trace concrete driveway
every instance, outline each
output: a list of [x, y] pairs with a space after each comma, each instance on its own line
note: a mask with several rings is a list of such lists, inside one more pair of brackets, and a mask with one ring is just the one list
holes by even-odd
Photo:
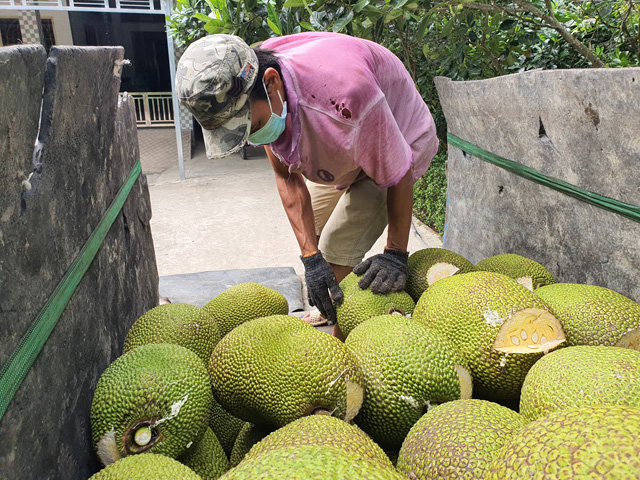
[[[298, 274], [304, 274], [299, 257], [299, 248], [286, 216], [276, 189], [275, 178], [263, 149], [250, 149], [246, 161], [236, 155], [220, 160], [208, 160], [201, 147], [185, 165], [186, 180], [180, 182], [177, 162], [160, 173], [147, 173], [152, 205], [152, 230], [160, 276], [206, 271], [270, 267], [293, 267]], [[414, 219], [415, 231], [410, 235], [409, 248], [411, 252], [427, 247], [442, 247], [442, 241], [436, 233]], [[382, 252], [386, 238], [386, 231], [371, 250], [371, 254]]]

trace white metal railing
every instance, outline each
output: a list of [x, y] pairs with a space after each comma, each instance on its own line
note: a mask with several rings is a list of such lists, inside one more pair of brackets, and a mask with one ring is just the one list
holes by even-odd
[[0, 8], [5, 9], [32, 10], [63, 10], [94, 11], [108, 11], [112, 12], [133, 11], [140, 13], [163, 13], [162, 2], [154, 2], [154, 0], [0, 0]]
[[170, 126], [174, 125], [174, 117], [172, 92], [146, 92], [144, 93], [128, 93], [134, 100], [137, 126], [155, 127]]

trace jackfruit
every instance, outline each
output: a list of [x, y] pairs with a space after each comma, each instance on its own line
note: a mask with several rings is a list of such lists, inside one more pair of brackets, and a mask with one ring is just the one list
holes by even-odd
[[214, 399], [209, 426], [215, 434], [227, 456], [231, 455], [232, 450], [237, 437], [246, 422], [232, 415], [228, 412]]
[[408, 260], [409, 272], [405, 289], [416, 303], [427, 288], [439, 280], [457, 274], [472, 272], [476, 269], [471, 262], [459, 254], [443, 248], [426, 248], [415, 252], [410, 255]]
[[502, 449], [494, 455], [486, 480], [511, 479], [551, 480], [595, 478], [605, 480], [637, 479], [640, 471], [640, 409], [631, 407], [615, 406], [599, 406], [559, 410], [528, 424], [512, 437]]
[[477, 263], [475, 267], [476, 271], [485, 271], [501, 273], [515, 279], [520, 284], [527, 288], [528, 290], [533, 291], [540, 287], [557, 283], [552, 274], [543, 266], [540, 263], [517, 254], [500, 254], [485, 259]]
[[194, 471], [204, 480], [216, 480], [226, 472], [229, 468], [229, 462], [225, 453], [219, 441], [211, 429], [207, 428], [203, 437], [199, 442], [189, 447], [180, 457], [179, 461]]
[[416, 480], [442, 478], [465, 480], [484, 479], [492, 458], [501, 447], [527, 423], [521, 415], [503, 406], [488, 401], [473, 399], [450, 401], [430, 410], [413, 426], [402, 445], [397, 465], [399, 471]]
[[343, 335], [347, 337], [354, 328], [363, 322], [373, 317], [396, 312], [401, 315], [411, 315], [416, 305], [409, 294], [403, 291], [386, 294], [375, 294], [369, 289], [361, 289], [356, 285], [360, 278], [351, 272], [340, 284], [344, 294], [344, 299], [342, 303], [336, 306], [337, 324]]
[[98, 381], [91, 407], [91, 427], [93, 443], [100, 459], [106, 466], [125, 456], [146, 452], [160, 453], [176, 459], [185, 451], [188, 445], [199, 441], [205, 433], [213, 399], [207, 371], [200, 358], [187, 348], [171, 344], [151, 344], [138, 347], [118, 358], [107, 368]]
[[382, 468], [379, 462], [362, 461], [357, 455], [336, 447], [328, 446], [321, 448], [310, 445], [300, 445], [289, 447], [282, 447], [245, 460], [224, 475], [220, 480], [246, 480], [267, 479], [290, 480], [352, 480], [356, 479], [379, 480], [407, 480], [393, 468]]
[[239, 433], [230, 456], [230, 468], [237, 466], [245, 457], [252, 447], [258, 443], [273, 431], [273, 429], [263, 427], [259, 427], [250, 423], [246, 422]]
[[139, 346], [154, 343], [169, 343], [179, 345], [188, 348], [198, 355], [207, 366], [212, 350], [221, 338], [218, 327], [212, 319], [200, 319], [201, 309], [191, 305], [179, 303], [170, 303], [155, 307], [144, 314], [134, 322], [127, 335], [124, 343], [123, 354]]
[[121, 459], [103, 469], [88, 479], [91, 480], [199, 480], [202, 478], [186, 466], [177, 461], [167, 456], [158, 454], [147, 453], [140, 455], [132, 455]]
[[520, 401], [520, 413], [530, 421], [535, 420], [559, 409], [596, 405], [622, 405], [640, 408], [640, 352], [633, 350], [615, 347], [591, 346], [575, 346], [557, 350], [545, 356], [534, 365], [526, 376], [522, 389]]
[[292, 316], [278, 315], [251, 320], [237, 327], [220, 341], [212, 353], [209, 370], [214, 395], [224, 409], [236, 417], [259, 426], [269, 426], [277, 428], [305, 415], [326, 411], [339, 418], [349, 421], [354, 418], [361, 406], [363, 397], [362, 374], [349, 350], [336, 338], [319, 331], [300, 319]]
[[285, 297], [275, 290], [256, 283], [249, 282], [235, 285], [220, 293], [202, 308], [202, 319], [212, 319], [217, 324], [223, 337], [236, 327], [252, 319], [274, 315], [286, 315], [289, 311], [289, 306]]
[[422, 322], [447, 338], [457, 349], [470, 370], [476, 395], [483, 398], [508, 400], [517, 398], [526, 374], [530, 368], [543, 354], [564, 342], [564, 336], [559, 322], [550, 312], [546, 303], [513, 279], [501, 274], [490, 272], [471, 272], [442, 279], [428, 289], [417, 304], [413, 318]]
[[253, 446], [244, 459], [249, 459], [283, 447], [293, 447], [305, 445], [314, 446], [321, 449], [327, 446], [340, 448], [353, 455], [356, 461], [378, 462], [383, 468], [393, 468], [392, 463], [384, 452], [368, 435], [355, 425], [348, 424], [342, 420], [326, 415], [312, 415], [294, 421], [270, 434]]
[[347, 338], [345, 343], [353, 353], [364, 376], [365, 391], [363, 405], [354, 422], [382, 446], [400, 446], [411, 428], [429, 408], [440, 403], [463, 398], [472, 398], [472, 380], [453, 346], [447, 340], [417, 321], [396, 315], [382, 315], [366, 321], [355, 328]]
[[567, 346], [584, 345], [594, 345], [615, 346], [640, 350], [640, 304], [608, 288], [591, 285], [559, 283], [538, 289], [535, 293], [548, 304], [562, 325], [567, 339]]

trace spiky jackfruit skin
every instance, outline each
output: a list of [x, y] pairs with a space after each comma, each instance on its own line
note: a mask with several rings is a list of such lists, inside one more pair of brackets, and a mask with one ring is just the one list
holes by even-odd
[[234, 444], [230, 458], [230, 468], [237, 466], [246, 456], [253, 446], [257, 444], [274, 430], [263, 427], [259, 427], [250, 423], [245, 422]]
[[349, 420], [354, 417], [361, 405], [363, 377], [354, 357], [344, 344], [336, 338], [319, 331], [300, 319], [292, 316], [277, 315], [252, 320], [239, 326], [222, 339], [212, 353], [209, 368], [210, 377], [215, 397], [228, 412], [237, 417], [256, 425], [278, 428], [317, 409], [323, 409], [333, 413], [336, 417]]
[[353, 455], [356, 460], [378, 463], [385, 468], [393, 468], [393, 465], [383, 450], [368, 435], [355, 425], [348, 424], [342, 420], [326, 415], [311, 415], [297, 420], [275, 431], [253, 446], [244, 459], [248, 459], [282, 447], [315, 446], [320, 450], [326, 446], [340, 448]]
[[558, 283], [537, 289], [535, 293], [549, 305], [557, 319], [561, 322], [567, 341], [566, 346], [585, 345], [595, 345], [614, 346], [620, 340], [623, 335], [631, 330], [640, 328], [640, 304], [608, 288], [590, 285], [563, 283]]
[[[91, 408], [91, 428], [94, 447], [105, 465], [131, 454], [146, 452], [157, 453], [177, 458], [184, 452], [189, 444], [198, 442], [204, 435], [209, 419], [213, 398], [206, 368], [199, 357], [187, 348], [171, 344], [151, 344], [138, 347], [118, 358], [107, 368], [98, 381]], [[146, 426], [150, 427], [153, 435], [146, 445], [139, 445], [134, 439], [135, 433]]]
[[408, 260], [409, 272], [405, 289], [416, 303], [430, 285], [427, 276], [429, 269], [433, 266], [439, 263], [445, 263], [453, 265], [459, 269], [456, 274], [468, 273], [475, 270], [474, 265], [468, 260], [461, 255], [449, 250], [442, 248], [426, 248], [415, 252], [410, 255]]
[[530, 277], [532, 289], [535, 290], [540, 287], [557, 283], [554, 276], [540, 263], [517, 254], [499, 254], [482, 260], [476, 264], [475, 269], [478, 271], [485, 271], [501, 273], [517, 280], [527, 278], [526, 282], [523, 280], [519, 281], [524, 287]]
[[226, 472], [229, 468], [229, 461], [216, 436], [210, 428], [207, 428], [203, 438], [197, 443], [188, 448], [179, 459], [180, 462], [187, 466], [196, 473], [204, 480], [216, 480]]
[[198, 480], [202, 480], [200, 476], [186, 466], [175, 460], [164, 455], [147, 453], [145, 454], [128, 456], [108, 466], [92, 476], [89, 480]]
[[637, 479], [640, 471], [640, 409], [620, 406], [599, 406], [566, 409], [558, 411], [528, 424], [509, 440], [505, 446], [495, 455], [489, 469], [486, 480], [511, 479], [521, 479], [544, 480], [579, 479], [626, 480]]
[[622, 405], [640, 408], [640, 352], [626, 348], [595, 346], [575, 346], [557, 350], [546, 355], [535, 364], [526, 376], [522, 389], [520, 401], [520, 413], [530, 421], [535, 420], [559, 409], [596, 405]]
[[513, 313], [526, 308], [535, 308], [548, 311], [550, 307], [533, 293], [506, 275], [490, 272], [472, 272], [445, 278], [435, 283], [425, 292], [416, 306], [413, 317], [444, 336], [454, 345], [469, 368], [473, 379], [474, 395], [481, 398], [506, 400], [518, 398], [525, 376], [533, 364], [541, 357], [544, 353], [518, 354], [504, 354], [493, 349], [493, 343], [503, 323], [508, 320]]
[[256, 283], [248, 282], [235, 285], [220, 293], [202, 308], [202, 318], [213, 319], [218, 326], [223, 337], [238, 326], [252, 319], [274, 315], [287, 315], [289, 311], [289, 306], [285, 297], [275, 290]]
[[351, 272], [340, 284], [344, 297], [343, 303], [336, 305], [337, 323], [340, 330], [345, 337], [357, 326], [363, 322], [376, 316], [392, 313], [392, 311], [398, 311], [405, 315], [411, 315], [416, 304], [407, 292], [403, 291], [386, 294], [373, 294], [370, 289], [362, 289], [357, 285], [360, 278]]
[[214, 399], [212, 409], [211, 417], [209, 422], [209, 426], [215, 434], [227, 456], [231, 455], [232, 450], [237, 437], [246, 422], [232, 415], [228, 412]]
[[397, 467], [400, 472], [417, 479], [443, 479], [447, 478], [463, 480], [484, 479], [489, 465], [496, 452], [527, 423], [523, 417], [514, 411], [492, 402], [474, 399], [465, 399], [445, 403], [430, 410], [413, 426], [403, 443], [398, 460]]
[[461, 363], [452, 344], [435, 332], [417, 321], [397, 315], [383, 315], [367, 320], [353, 330], [345, 342], [355, 356], [364, 376], [365, 386], [364, 402], [355, 422], [380, 445], [387, 447], [399, 447], [412, 427], [432, 404], [461, 399], [461, 384], [455, 367]]
[[130, 329], [124, 343], [123, 354], [139, 346], [154, 343], [169, 343], [179, 345], [188, 348], [198, 355], [207, 366], [212, 350], [222, 337], [217, 324], [211, 319], [201, 319], [201, 309], [191, 305], [179, 303], [171, 303], [154, 307], [136, 320]]
[[245, 460], [225, 474], [221, 479], [228, 480], [246, 480], [267, 479], [290, 480], [349, 480], [356, 479], [379, 480], [407, 480], [395, 469], [381, 467], [379, 462], [362, 461], [357, 455], [336, 447], [326, 446], [319, 448], [309, 445], [301, 445], [290, 447], [282, 447]]

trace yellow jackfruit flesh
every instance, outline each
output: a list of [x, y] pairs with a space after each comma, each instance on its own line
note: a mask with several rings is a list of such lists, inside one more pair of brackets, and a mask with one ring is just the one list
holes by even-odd
[[473, 264], [462, 256], [452, 251], [442, 248], [426, 248], [415, 252], [410, 255], [408, 260], [409, 272], [405, 289], [416, 303], [428, 287], [441, 279], [457, 274], [467, 273], [475, 270]]
[[563, 343], [564, 337], [560, 324], [550, 312], [546, 303], [513, 279], [505, 275], [491, 272], [471, 272], [442, 279], [425, 292], [416, 306], [413, 317], [447, 338], [457, 349], [468, 367], [473, 379], [474, 394], [482, 398], [509, 400], [518, 398], [526, 374], [533, 364], [546, 352]]

